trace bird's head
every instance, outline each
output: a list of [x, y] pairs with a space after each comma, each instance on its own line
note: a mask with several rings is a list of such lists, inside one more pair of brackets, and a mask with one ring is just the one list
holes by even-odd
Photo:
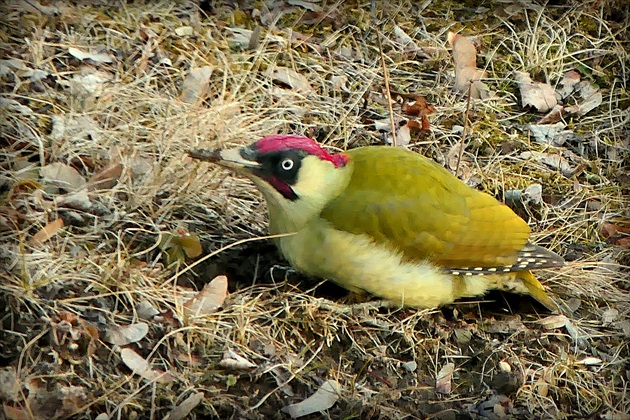
[[[281, 218], [291, 225], [297, 226], [278, 227], [275, 231], [298, 227], [309, 218], [318, 214], [328, 202], [337, 196], [348, 184], [353, 166], [345, 154], [331, 154], [310, 138], [292, 135], [273, 135], [262, 138], [248, 146], [215, 152], [211, 160], [251, 179], [265, 196], [269, 208], [271, 228]], [[191, 156], [196, 157], [194, 151]]]

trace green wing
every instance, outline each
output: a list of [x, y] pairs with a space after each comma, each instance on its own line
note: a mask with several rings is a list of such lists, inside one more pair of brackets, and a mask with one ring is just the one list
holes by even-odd
[[400, 148], [381, 146], [375, 146], [351, 150], [347, 152], [354, 165], [353, 173], [347, 189], [323, 210], [322, 217], [328, 221], [337, 229], [357, 234], [367, 234], [377, 242], [389, 244], [402, 252], [408, 260], [428, 259], [441, 266], [453, 268], [464, 267], [492, 267], [508, 265], [516, 261], [518, 252], [526, 246], [530, 231], [528, 225], [511, 210], [490, 196], [469, 187], [436, 163], [420, 155]]

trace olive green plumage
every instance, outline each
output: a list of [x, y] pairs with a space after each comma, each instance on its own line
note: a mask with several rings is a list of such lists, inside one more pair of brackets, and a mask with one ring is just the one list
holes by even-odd
[[420, 155], [403, 149], [383, 146], [373, 146], [351, 150], [346, 153], [355, 165], [347, 189], [327, 205], [320, 215], [338, 229], [356, 233], [366, 233], [380, 243], [389, 242], [404, 253], [407, 259], [428, 259], [443, 267], [490, 267], [511, 265], [516, 261], [518, 252], [526, 245], [530, 232], [529, 226], [509, 208], [490, 196], [469, 187], [436, 163]]

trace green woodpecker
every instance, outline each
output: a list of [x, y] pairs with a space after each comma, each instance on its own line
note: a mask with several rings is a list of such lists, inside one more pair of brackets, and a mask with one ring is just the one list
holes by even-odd
[[218, 151], [190, 150], [191, 157], [217, 163], [251, 179], [264, 195], [269, 211], [269, 234], [290, 234], [274, 239], [282, 254], [294, 268], [305, 274], [332, 280], [350, 291], [375, 295], [399, 305], [428, 308], [450, 303], [459, 298], [477, 296], [493, 289], [529, 294], [551, 310], [558, 309], [530, 270], [561, 266], [565, 261], [553, 252], [528, 242], [530, 227], [509, 208], [489, 195], [471, 188], [433, 161], [413, 152], [396, 147], [380, 146], [363, 147], [336, 154], [329, 153], [309, 138], [290, 135], [275, 135], [262, 138], [247, 147]]

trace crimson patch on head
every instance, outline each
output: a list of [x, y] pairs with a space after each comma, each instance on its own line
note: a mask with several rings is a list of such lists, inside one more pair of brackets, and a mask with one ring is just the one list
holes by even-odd
[[271, 135], [260, 139], [253, 145], [259, 153], [264, 153], [291, 149], [302, 150], [307, 153], [319, 157], [320, 159], [330, 161], [336, 168], [346, 166], [348, 160], [347, 156], [343, 154], [331, 154], [326, 151], [316, 142], [308, 137], [293, 135]]

